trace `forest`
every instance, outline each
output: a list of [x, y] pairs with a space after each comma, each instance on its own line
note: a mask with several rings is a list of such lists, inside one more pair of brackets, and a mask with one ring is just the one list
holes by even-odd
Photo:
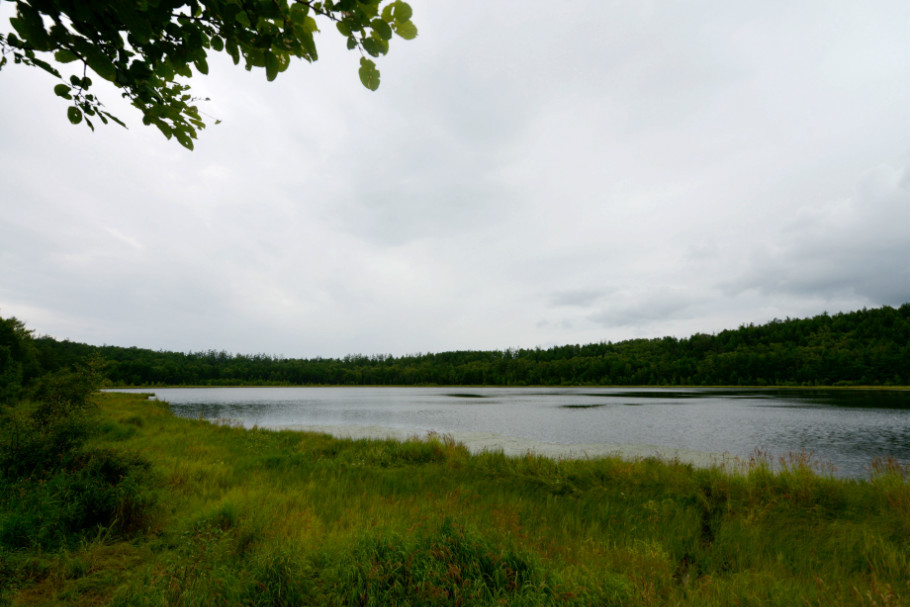
[[136, 347], [96, 346], [42, 336], [34, 339], [38, 364], [44, 371], [57, 371], [91, 358], [100, 361], [105, 384], [118, 386], [191, 385], [487, 385], [505, 386], [606, 385], [848, 386], [852, 385], [887, 386], [910, 384], [910, 302], [895, 308], [890, 306], [798, 319], [775, 320], [761, 325], [750, 324], [712, 334], [697, 333], [685, 339], [670, 337], [499, 351], [459, 351], [406, 355], [349, 355], [342, 358], [286, 359], [264, 354], [235, 354], [222, 351], [178, 352], [158, 351]]

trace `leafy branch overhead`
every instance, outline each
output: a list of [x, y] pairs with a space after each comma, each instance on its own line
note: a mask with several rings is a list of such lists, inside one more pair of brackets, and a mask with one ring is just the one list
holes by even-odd
[[[347, 42], [347, 48], [361, 52], [359, 76], [365, 88], [377, 90], [381, 77], [373, 59], [387, 53], [394, 34], [409, 41], [417, 36], [410, 5], [400, 0], [127, 0], [112, 2], [98, 0], [7, 0], [15, 3], [15, 16], [9, 19], [13, 30], [0, 36], [0, 69], [9, 61], [42, 69], [60, 80], [54, 87], [55, 94], [70, 102], [66, 114], [72, 124], [84, 123], [94, 130], [93, 119], [126, 125], [106, 110], [93, 91], [93, 76], [111, 82], [143, 115], [143, 123], [156, 126], [168, 139], [173, 138], [189, 149], [205, 124], [188, 85], [181, 81], [197, 73], [208, 74], [208, 52], [227, 52], [237, 65], [242, 59], [247, 70], [261, 68], [270, 82], [289, 67], [293, 56], [311, 62], [318, 58], [314, 34], [319, 31], [319, 22], [330, 21]], [[76, 72], [67, 78], [61, 74], [60, 64], [72, 64]]]

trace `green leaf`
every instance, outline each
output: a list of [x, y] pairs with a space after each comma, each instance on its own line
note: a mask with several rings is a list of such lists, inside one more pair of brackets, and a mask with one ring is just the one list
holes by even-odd
[[316, 48], [315, 42], [311, 33], [307, 33], [300, 37], [300, 41], [306, 51], [306, 55], [305, 58], [310, 61], [314, 61], [318, 59], [317, 46]]
[[392, 3], [394, 19], [399, 25], [410, 20], [413, 14], [412, 8], [405, 2], [399, 0], [393, 3]]
[[235, 19], [239, 24], [245, 28], [250, 28], [252, 24], [248, 15], [245, 11], [240, 11], [235, 17]]
[[208, 74], [209, 69], [205, 58], [198, 58], [194, 63], [197, 70], [203, 75]]
[[380, 84], [380, 74], [373, 61], [362, 57], [360, 61], [361, 66], [358, 72], [362, 84], [371, 91], [377, 90]]
[[155, 125], [169, 141], [173, 135], [174, 131], [168, 124], [160, 120], [155, 122]]
[[392, 30], [388, 23], [379, 18], [371, 20], [371, 25], [373, 29], [379, 36], [385, 40], [390, 40], [392, 37]]
[[145, 10], [135, 6], [129, 2], [121, 2], [117, 4], [118, 15], [122, 20], [126, 30], [137, 39], [140, 44], [147, 44], [154, 34], [150, 20], [146, 16]]
[[48, 33], [45, 29], [44, 23], [40, 13], [34, 8], [23, 2], [16, 2], [18, 17], [10, 18], [10, 23], [28, 44], [28, 46], [40, 51], [51, 50], [52, 46]]
[[10, 23], [13, 27], [23, 38], [28, 39], [28, 35], [25, 31], [27, 27], [23, 19], [16, 17], [10, 18]]
[[226, 48], [228, 53], [231, 57], [234, 64], [237, 65], [240, 60], [240, 56], [239, 49], [235, 40], [233, 38], [226, 40]]
[[57, 84], [54, 88], [54, 92], [56, 95], [66, 99], [72, 99], [70, 92], [70, 88], [68, 85], [60, 83], [62, 84]]
[[82, 112], [78, 107], [70, 106], [67, 110], [67, 116], [70, 122], [75, 125], [80, 123], [83, 117]]
[[343, 22], [344, 21], [340, 21], [336, 23], [337, 30], [344, 36], [351, 36], [351, 31], [348, 25]]
[[279, 70], [279, 59], [272, 51], [265, 54], [265, 64], [267, 80], [272, 82], [277, 77]]
[[221, 52], [224, 48], [224, 44], [221, 38], [217, 36], [213, 36], [211, 40], [211, 45], [213, 49], [217, 52]]
[[177, 129], [174, 131], [174, 135], [180, 144], [189, 150], [193, 151], [194, 146], [192, 138], [188, 134], [181, 130]]
[[387, 43], [384, 47], [383, 40], [373, 37], [362, 38], [361, 43], [363, 47], [371, 56], [376, 57], [383, 54], [387, 51]]
[[87, 50], [86, 60], [90, 68], [103, 78], [110, 81], [115, 81], [117, 70], [111, 59], [98, 49], [90, 46]]
[[53, 75], [57, 77], [61, 77], [60, 73], [53, 67], [48, 63], [42, 60], [35, 57], [31, 57], [31, 63], [36, 66]]
[[309, 8], [306, 4], [298, 3], [294, 3], [291, 7], [290, 12], [291, 20], [297, 23], [302, 23], [303, 19], [308, 15]]
[[418, 32], [417, 28], [412, 22], [408, 21], [403, 23], [397, 23], [395, 27], [395, 33], [407, 40], [411, 40], [417, 37]]
[[128, 128], [126, 124], [121, 120], [115, 116], [108, 112], [102, 112], [102, 114], [108, 118], [124, 128]]
[[66, 49], [62, 49], [55, 52], [54, 55], [55, 60], [60, 63], [69, 63], [78, 59], [78, 56], [72, 52]]

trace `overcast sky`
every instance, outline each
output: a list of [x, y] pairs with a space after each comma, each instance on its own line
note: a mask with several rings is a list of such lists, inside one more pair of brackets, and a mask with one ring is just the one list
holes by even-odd
[[[419, 38], [394, 41], [375, 94], [360, 86], [357, 59], [331, 25], [323, 25], [318, 63], [297, 62], [274, 82], [222, 60], [210, 60], [211, 76], [191, 79], [196, 95], [212, 97], [202, 110], [223, 123], [204, 130], [193, 153], [144, 126], [114, 91], [101, 97], [131, 128], [70, 126], [49, 76], [18, 66], [6, 66], [0, 78], [0, 317], [17, 316], [38, 333], [82, 342], [182, 351], [215, 350], [303, 357], [547, 346], [719, 331], [744, 324], [910, 302], [910, 4], [905, 0], [728, 2], [619, 0], [564, 3], [412, 0]], [[12, 3], [1, 2], [0, 27], [7, 29]]]

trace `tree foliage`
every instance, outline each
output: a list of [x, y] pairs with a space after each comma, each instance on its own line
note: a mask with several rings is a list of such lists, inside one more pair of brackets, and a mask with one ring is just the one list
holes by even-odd
[[671, 337], [500, 351], [461, 351], [410, 355], [401, 357], [352, 355], [342, 358], [288, 359], [262, 355], [242, 355], [213, 351], [189, 353], [166, 352], [109, 346], [98, 347], [44, 337], [35, 339], [43, 369], [52, 370], [73, 365], [95, 354], [105, 361], [104, 375], [117, 385], [261, 385], [265, 384], [328, 385], [684, 385], [910, 385], [910, 303], [894, 308], [888, 307], [802, 319], [777, 320], [763, 325], [746, 325], [712, 335], [700, 333], [681, 339]]
[[0, 320], [0, 604], [4, 604], [3, 550], [35, 546], [46, 548], [76, 545], [103, 532], [129, 532], [140, 524], [146, 502], [140, 481], [148, 465], [139, 457], [125, 453], [93, 448], [86, 441], [101, 429], [93, 417], [95, 407], [92, 398], [102, 380], [100, 361], [90, 356], [71, 368], [58, 365], [51, 371], [41, 364], [31, 331], [20, 321], [13, 317]]
[[[95, 117], [106, 125], [110, 120], [124, 126], [122, 121], [105, 109], [95, 93], [93, 76], [111, 82], [142, 114], [144, 124], [156, 126], [165, 136], [192, 150], [198, 131], [206, 127], [196, 102], [184, 80], [196, 73], [207, 74], [209, 52], [226, 52], [236, 65], [243, 61], [247, 70], [261, 68], [270, 82], [287, 69], [294, 57], [310, 62], [318, 59], [315, 37], [321, 23], [331, 23], [346, 40], [347, 48], [361, 52], [359, 76], [365, 88], [377, 90], [381, 77], [373, 59], [386, 54], [393, 35], [410, 40], [417, 36], [410, 6], [401, 0], [127, 0], [117, 2], [58, 0], [6, 0], [15, 4], [15, 16], [9, 19], [13, 31], [0, 35], [0, 69], [9, 62], [40, 68], [58, 79], [53, 93], [69, 102], [66, 115], [72, 124], [84, 123], [93, 130]], [[67, 79], [61, 72], [61, 63], [77, 69]]]
[[24, 386], [39, 373], [39, 366], [37, 352], [33, 340], [31, 331], [26, 328], [23, 322], [14, 317], [4, 319], [0, 316], [0, 405], [13, 403], [17, 401]]

